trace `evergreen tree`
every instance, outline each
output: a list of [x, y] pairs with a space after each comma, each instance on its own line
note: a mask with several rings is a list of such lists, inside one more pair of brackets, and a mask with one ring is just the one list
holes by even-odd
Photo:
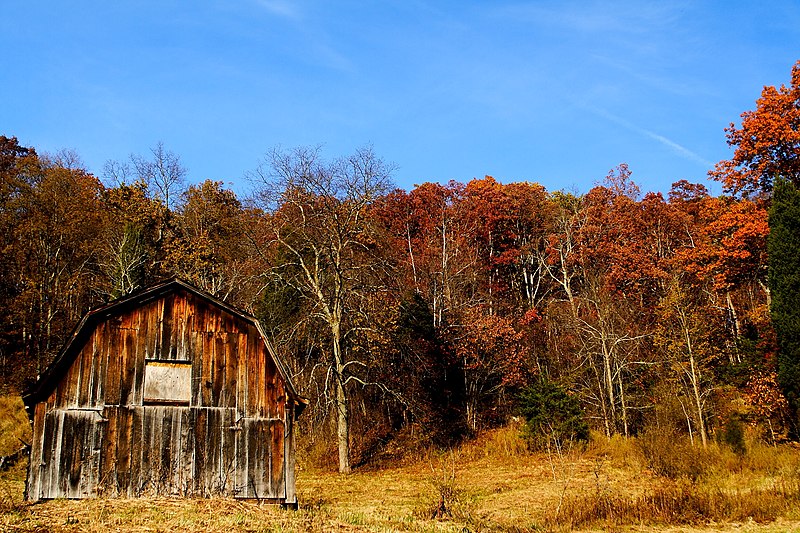
[[778, 377], [780, 385], [789, 403], [795, 437], [800, 427], [798, 416], [800, 412], [800, 205], [800, 191], [794, 183], [784, 179], [777, 179], [775, 184], [769, 218], [770, 232], [768, 242], [769, 270], [769, 285], [771, 293], [771, 316], [777, 336], [779, 349], [778, 362]]
[[569, 441], [589, 441], [589, 428], [579, 401], [576, 397], [571, 395], [563, 388], [557, 384], [542, 377], [529, 385], [519, 396], [520, 410], [527, 423], [523, 432], [532, 447], [537, 448], [546, 448], [553, 444], [559, 447]]

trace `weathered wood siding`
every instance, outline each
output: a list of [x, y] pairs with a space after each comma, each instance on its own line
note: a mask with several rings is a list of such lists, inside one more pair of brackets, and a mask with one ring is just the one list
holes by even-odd
[[[294, 502], [293, 445], [292, 437], [293, 405], [289, 404], [286, 387], [256, 326], [187, 291], [178, 291], [100, 321], [48, 399], [37, 404], [33, 416], [34, 433], [27, 496], [32, 499], [64, 497], [170, 495], [212, 496], [222, 495]], [[173, 361], [191, 364], [191, 394], [187, 405], [171, 405], [145, 401], [143, 389], [147, 361]]]

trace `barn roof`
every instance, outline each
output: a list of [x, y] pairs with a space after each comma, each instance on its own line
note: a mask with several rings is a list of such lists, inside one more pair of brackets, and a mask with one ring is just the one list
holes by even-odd
[[264, 342], [270, 355], [285, 383], [290, 396], [298, 405], [297, 416], [309, 402], [297, 393], [287, 368], [276, 354], [257, 319], [198, 288], [182, 280], [174, 278], [93, 309], [84, 315], [57, 356], [23, 397], [26, 406], [31, 406], [46, 399], [59, 383], [65, 371], [69, 368], [84, 344], [89, 338], [97, 325], [110, 317], [119, 315], [127, 311], [181, 290], [207, 301], [219, 308], [255, 326]]

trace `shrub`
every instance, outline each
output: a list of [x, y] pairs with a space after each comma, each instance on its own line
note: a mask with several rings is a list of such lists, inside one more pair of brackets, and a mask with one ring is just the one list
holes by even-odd
[[449, 458], [441, 458], [438, 468], [431, 464], [431, 474], [429, 478], [430, 490], [420, 494], [420, 499], [413, 512], [417, 518], [441, 520], [445, 519], [470, 521], [472, 512], [471, 503], [464, 491], [457, 481], [456, 476], [456, 460], [451, 451]]
[[718, 435], [719, 441], [727, 445], [738, 455], [744, 455], [747, 450], [745, 442], [744, 427], [739, 417], [732, 414], [726, 421]]
[[800, 486], [795, 482], [782, 483], [760, 488], [726, 491], [685, 481], [673, 482], [667, 481], [638, 495], [596, 493], [570, 497], [565, 501], [560, 514], [550, 520], [550, 527], [556, 530], [555, 526], [572, 530], [603, 523], [606, 529], [612, 529], [625, 524], [647, 525], [652, 524], [704, 524], [710, 522], [733, 522], [754, 521], [758, 523], [770, 522], [796, 508], [800, 498]]
[[569, 441], [589, 441], [589, 428], [577, 398], [568, 393], [560, 386], [543, 378], [525, 388], [520, 395], [520, 410], [526, 422], [523, 432], [533, 448], [543, 448], [552, 443], [559, 444]]
[[657, 476], [675, 480], [684, 479], [695, 481], [705, 476], [714, 461], [711, 453], [699, 446], [694, 446], [685, 439], [675, 435], [670, 431], [657, 428], [651, 428], [638, 437], [637, 441], [648, 468]]

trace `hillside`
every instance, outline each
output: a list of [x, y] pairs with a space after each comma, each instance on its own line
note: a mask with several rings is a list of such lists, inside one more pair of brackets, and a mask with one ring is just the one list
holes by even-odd
[[[54, 501], [38, 504], [23, 503], [24, 463], [0, 474], [0, 531], [212, 531], [566, 531], [570, 530], [667, 531], [777, 531], [800, 530], [800, 451], [790, 446], [770, 447], [748, 439], [746, 452], [740, 456], [726, 446], [714, 444], [705, 452], [675, 439], [669, 443], [656, 435], [634, 439], [594, 437], [587, 447], [530, 453], [515, 426], [494, 430], [453, 450], [428, 450], [406, 459], [361, 468], [349, 475], [341, 475], [301, 457], [297, 480], [301, 506], [297, 512], [257, 503], [224, 499], [173, 499]], [[3, 437], [23, 428], [5, 429]]]

